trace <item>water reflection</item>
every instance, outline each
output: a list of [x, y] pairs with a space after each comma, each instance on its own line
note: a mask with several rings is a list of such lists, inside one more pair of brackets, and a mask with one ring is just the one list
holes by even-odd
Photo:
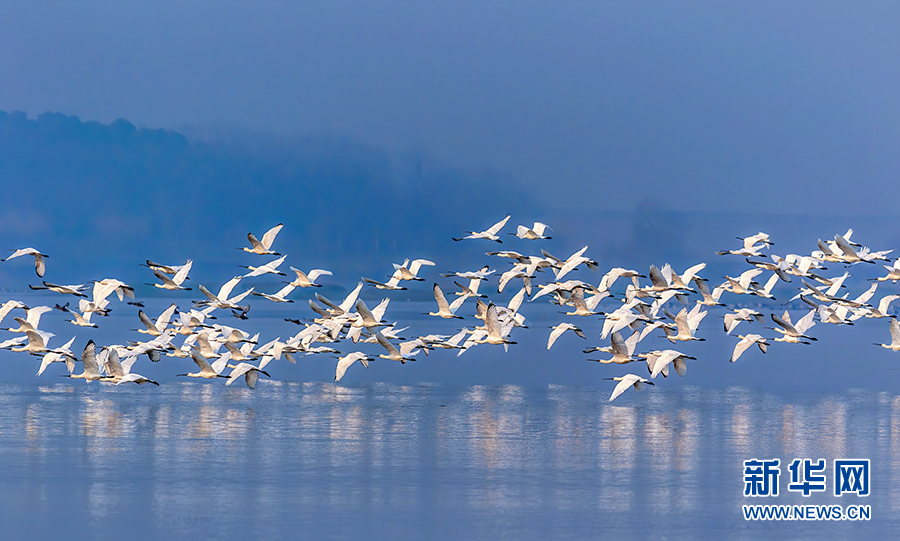
[[[479, 386], [456, 390], [430, 385], [398, 386], [379, 384], [357, 388], [321, 383], [261, 384], [255, 394], [194, 382], [164, 386], [159, 393], [91, 387], [47, 386], [36, 393], [5, 385], [0, 391], [0, 415], [5, 423], [0, 437], [7, 452], [5, 490], [17, 479], [35, 489], [21, 492], [33, 510], [49, 515], [61, 506], [74, 506], [85, 518], [84, 528], [101, 528], [126, 507], [150, 510], [155, 528], [200, 536], [263, 533], [278, 537], [331, 520], [336, 530], [353, 536], [390, 515], [398, 523], [384, 526], [387, 533], [408, 534], [439, 527], [465, 538], [477, 533], [476, 528], [503, 519], [510, 525], [531, 525], [533, 532], [584, 534], [620, 520], [644, 520], [648, 529], [637, 535], [622, 531], [617, 537], [644, 537], [655, 529], [647, 514], [705, 527], [711, 520], [730, 525], [742, 502], [741, 462], [751, 458], [780, 458], [785, 465], [793, 458], [872, 458], [873, 490], [868, 502], [885, 517], [900, 509], [900, 396], [861, 393], [788, 401], [740, 388], [708, 393], [694, 388], [664, 389], [608, 404], [605, 391], [557, 386], [539, 389]], [[241, 517], [248, 512], [266, 527], [250, 530]], [[201, 518], [206, 509], [222, 518], [212, 526]]]

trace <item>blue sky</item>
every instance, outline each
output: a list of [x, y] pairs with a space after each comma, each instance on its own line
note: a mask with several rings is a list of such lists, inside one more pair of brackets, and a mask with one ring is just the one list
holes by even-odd
[[[0, 27], [0, 111], [23, 110], [32, 117], [49, 110], [107, 123], [123, 117], [138, 126], [179, 130], [193, 138], [266, 137], [284, 141], [345, 140], [382, 150], [395, 160], [418, 156], [466, 170], [494, 171], [541, 198], [554, 211], [632, 210], [647, 203], [677, 210], [771, 211], [776, 213], [895, 214], [900, 116], [896, 91], [900, 82], [898, 8], [894, 3], [804, 2], [558, 2], [180, 2], [41, 2], [6, 5]], [[547, 197], [540, 194], [563, 183], [568, 189]]]

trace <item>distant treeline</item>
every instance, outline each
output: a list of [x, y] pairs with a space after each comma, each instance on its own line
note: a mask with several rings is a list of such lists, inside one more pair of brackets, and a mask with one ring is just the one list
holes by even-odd
[[[264, 229], [283, 221], [287, 226], [283, 240], [296, 255], [309, 258], [309, 265], [320, 266], [358, 261], [357, 270], [371, 270], [383, 260], [405, 257], [428, 257], [444, 249], [450, 236], [494, 222], [508, 212], [526, 213], [533, 218], [538, 204], [512, 182], [488, 171], [467, 172], [432, 163], [414, 155], [397, 160], [384, 151], [345, 141], [301, 141], [294, 143], [258, 144], [193, 142], [171, 130], [138, 128], [123, 119], [107, 125], [57, 113], [45, 113], [31, 120], [22, 112], [0, 112], [0, 177], [4, 186], [2, 225], [9, 245], [43, 243], [40, 250], [69, 257], [68, 265], [126, 258], [136, 263], [148, 258], [230, 260], [234, 253], [221, 253], [222, 247], [242, 242], [248, 230]], [[86, 254], [73, 251], [89, 240], [94, 249]]]

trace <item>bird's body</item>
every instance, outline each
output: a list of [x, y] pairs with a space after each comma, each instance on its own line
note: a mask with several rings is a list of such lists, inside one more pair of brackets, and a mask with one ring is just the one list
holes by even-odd
[[900, 279], [900, 258], [897, 258], [891, 266], [883, 265], [884, 269], [888, 271], [888, 275], [875, 279], [878, 281], [887, 281], [889, 280], [895, 283]]
[[724, 316], [724, 329], [727, 334], [731, 334], [741, 322], [754, 320], [761, 322], [763, 321], [764, 317], [761, 313], [749, 308], [741, 308], [729, 313]]
[[49, 351], [46, 346], [47, 340], [54, 335], [52, 334], [30, 329], [25, 331], [28, 341], [26, 345], [11, 348], [11, 351], [18, 352], [26, 352], [35, 355], [39, 355]]

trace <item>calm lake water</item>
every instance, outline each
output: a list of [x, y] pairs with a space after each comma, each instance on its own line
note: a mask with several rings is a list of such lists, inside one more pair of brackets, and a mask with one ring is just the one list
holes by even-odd
[[[900, 397], [886, 392], [855, 391], [784, 398], [738, 387], [716, 390], [658, 385], [640, 394], [630, 390], [609, 404], [610, 389], [573, 386], [472, 386], [293, 383], [266, 380], [254, 390], [206, 382], [164, 383], [160, 388], [77, 383], [0, 384], [0, 447], [4, 457], [0, 479], [0, 529], [9, 539], [347, 539], [637, 539], [654, 538], [799, 539], [888, 537], [900, 530]], [[871, 459], [871, 495], [832, 496], [832, 475], [827, 475], [828, 490], [806, 498], [787, 490], [789, 464], [793, 458], [827, 459], [860, 458]], [[742, 504], [871, 505], [871, 521], [753, 522], [742, 519]], [[782, 463], [781, 490], [777, 498], [744, 498], [743, 460], [780, 458]]]

